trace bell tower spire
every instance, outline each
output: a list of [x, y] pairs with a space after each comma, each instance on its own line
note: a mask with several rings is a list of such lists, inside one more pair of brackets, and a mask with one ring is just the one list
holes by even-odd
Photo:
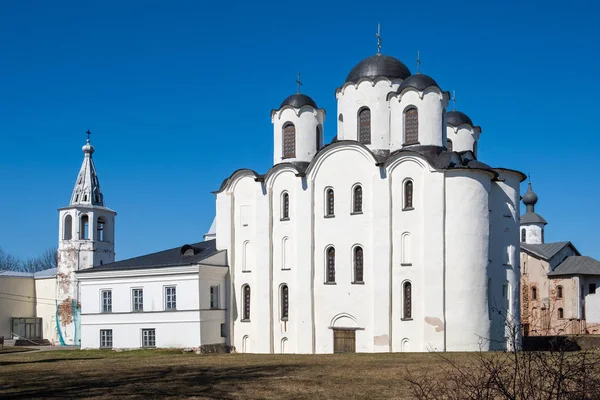
[[84, 155], [84, 159], [82, 163], [72, 195], [70, 205], [91, 205], [104, 207], [104, 201], [92, 156], [95, 150], [90, 141], [91, 132], [87, 129], [86, 133], [88, 136], [86, 143], [82, 148]]

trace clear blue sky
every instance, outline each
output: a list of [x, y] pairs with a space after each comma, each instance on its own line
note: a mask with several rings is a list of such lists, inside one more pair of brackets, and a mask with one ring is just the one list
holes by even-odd
[[547, 221], [546, 241], [571, 240], [582, 253], [600, 259], [598, 199], [600, 195], [598, 141], [599, 131], [600, 9], [592, 2], [474, 2], [294, 2], [110, 1], [2, 1], [0, 19], [0, 248], [25, 259], [57, 244], [58, 207], [67, 206], [82, 157], [86, 129], [93, 131], [94, 158], [107, 205], [117, 211], [116, 249], [117, 260], [202, 240], [216, 211], [213, 192], [233, 170], [246, 166], [264, 173], [272, 163], [272, 130], [269, 111], [295, 91], [296, 73], [302, 72], [303, 90], [328, 112], [324, 136], [328, 142], [335, 134], [335, 90], [358, 61], [376, 52], [376, 24], [382, 23], [383, 53], [400, 58], [414, 73], [417, 48], [421, 50], [423, 72], [434, 77], [444, 90], [456, 89], [459, 110], [466, 112], [483, 129], [479, 159], [489, 164], [530, 172], [540, 200], [536, 209]]

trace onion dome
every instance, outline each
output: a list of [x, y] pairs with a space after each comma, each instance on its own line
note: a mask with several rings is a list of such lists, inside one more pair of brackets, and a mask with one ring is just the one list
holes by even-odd
[[524, 204], [527, 206], [535, 206], [538, 200], [538, 197], [532, 189], [531, 182], [529, 182], [527, 192], [523, 195], [522, 199]]
[[316, 109], [318, 109], [316, 102], [310, 97], [304, 94], [296, 93], [286, 98], [280, 105], [280, 109], [287, 105], [296, 108], [300, 108], [306, 105], [310, 106]]
[[84, 153], [85, 154], [93, 154], [94, 150], [94, 147], [90, 144], [90, 140], [88, 139], [86, 143], [82, 148], [82, 150]]
[[360, 61], [350, 72], [347, 77], [345, 82], [356, 82], [362, 78], [368, 78], [373, 79], [377, 77], [385, 77], [389, 79], [405, 79], [412, 75], [407, 66], [394, 57], [378, 54]]
[[439, 90], [439, 86], [434, 79], [426, 75], [418, 73], [407, 78], [401, 83], [397, 91], [399, 93], [406, 88], [411, 87], [416, 89], [420, 91], [424, 91], [427, 87], [437, 87]]
[[447, 112], [447, 125], [454, 126], [456, 127], [462, 124], [468, 124], [472, 126], [474, 126], [472, 120], [465, 114], [459, 111], [449, 111], [451, 112]]

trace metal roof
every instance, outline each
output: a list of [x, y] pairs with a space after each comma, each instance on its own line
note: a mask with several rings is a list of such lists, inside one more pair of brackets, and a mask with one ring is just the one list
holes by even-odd
[[549, 260], [566, 246], [571, 246], [576, 254], [581, 255], [574, 246], [573, 246], [571, 242], [567, 241], [565, 242], [560, 242], [537, 244], [533, 244], [521, 243], [521, 248], [528, 252], [532, 253], [544, 259]]
[[346, 82], [356, 82], [362, 78], [368, 78], [373, 79], [379, 77], [385, 77], [389, 79], [405, 79], [412, 75], [411, 74], [407, 66], [394, 57], [378, 54], [362, 60], [351, 70], [346, 79]]
[[588, 256], [571, 256], [568, 257], [552, 271], [548, 274], [549, 276], [568, 275], [600, 275], [600, 261], [594, 259]]
[[520, 224], [529, 223], [538, 223], [547, 224], [547, 221], [542, 217], [538, 214], [534, 212], [527, 212], [520, 217]]

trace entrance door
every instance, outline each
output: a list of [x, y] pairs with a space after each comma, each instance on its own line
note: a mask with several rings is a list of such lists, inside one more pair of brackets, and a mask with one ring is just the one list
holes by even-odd
[[345, 330], [333, 329], [334, 339], [334, 353], [355, 353], [356, 346], [355, 345], [356, 339], [355, 330]]

